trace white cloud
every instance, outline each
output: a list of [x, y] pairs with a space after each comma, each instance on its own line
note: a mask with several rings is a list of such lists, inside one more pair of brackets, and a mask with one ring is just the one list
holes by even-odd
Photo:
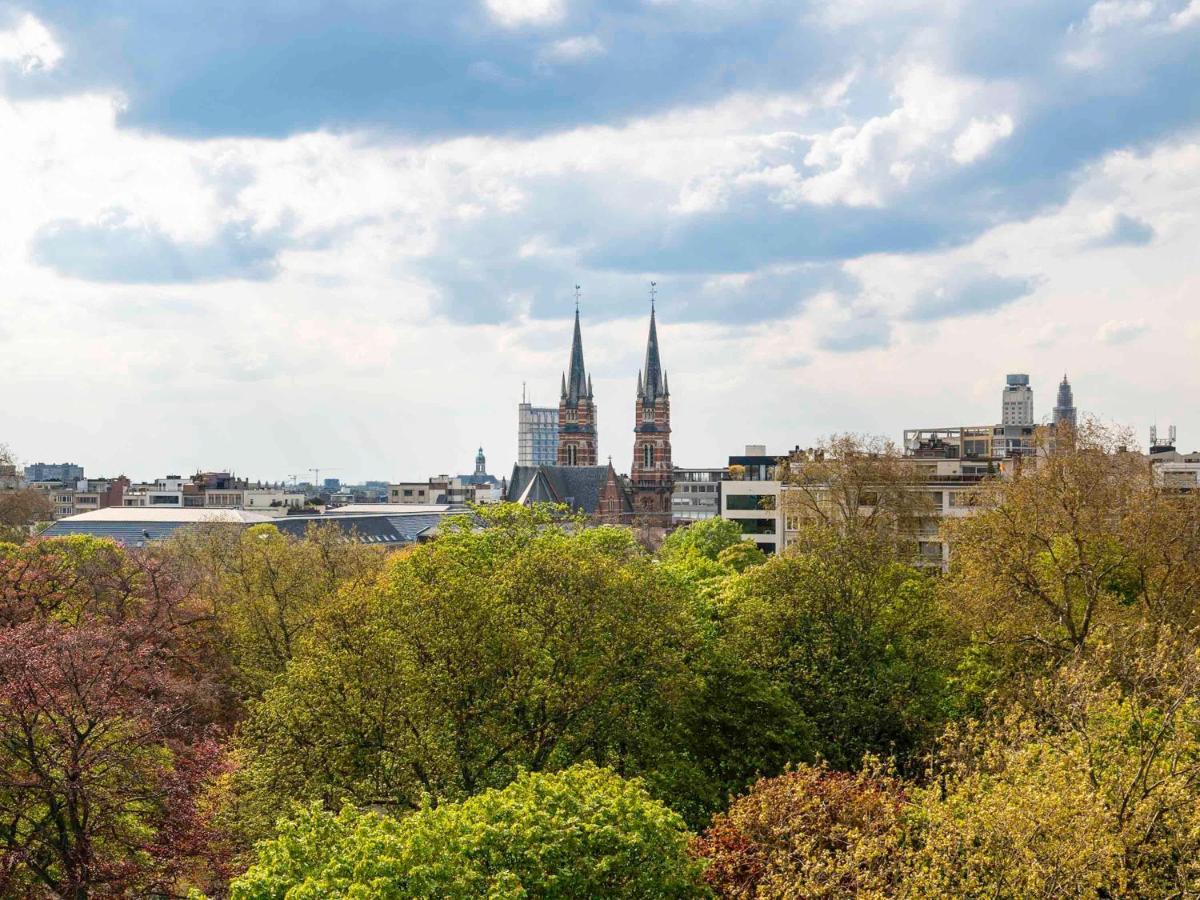
[[21, 15], [13, 28], [6, 31], [0, 31], [0, 63], [14, 63], [24, 73], [28, 74], [35, 71], [52, 69], [62, 60], [63, 52], [52, 34], [41, 21], [29, 14]]
[[1099, 0], [1089, 8], [1084, 27], [1094, 35], [1135, 22], [1146, 20], [1155, 12], [1155, 2], [1151, 0]]
[[569, 37], [555, 42], [543, 50], [539, 57], [544, 61], [554, 63], [572, 63], [584, 61], [603, 55], [605, 48], [603, 42], [594, 35]]
[[1002, 114], [990, 119], [972, 119], [966, 129], [960, 133], [954, 141], [952, 155], [954, 160], [960, 164], [968, 164], [986, 155], [996, 143], [1010, 136], [1013, 131], [1013, 120], [1008, 114]]
[[1148, 327], [1144, 318], [1135, 320], [1111, 320], [1102, 324], [1097, 331], [1096, 336], [1100, 342], [1113, 345], [1126, 343], [1143, 334], [1147, 331]]
[[[796, 198], [823, 205], [838, 203], [859, 206], [881, 206], [887, 197], [919, 177], [937, 170], [947, 158], [963, 164], [983, 156], [996, 142], [1012, 133], [1013, 119], [1007, 112], [987, 110], [1008, 102], [1006, 88], [954, 76], [925, 64], [902, 69], [896, 80], [893, 93], [898, 105], [890, 113], [869, 119], [861, 125], [846, 125], [812, 136], [811, 147], [803, 163], [818, 172], [807, 177], [797, 177], [792, 189]], [[976, 114], [983, 106], [985, 115]]]
[[1188, 6], [1172, 14], [1169, 20], [1169, 28], [1172, 30], [1181, 30], [1194, 24], [1200, 21], [1200, 0], [1191, 0]]
[[494, 21], [506, 28], [515, 28], [525, 26], [542, 26], [556, 23], [562, 20], [566, 13], [565, 0], [484, 0], [485, 7]]

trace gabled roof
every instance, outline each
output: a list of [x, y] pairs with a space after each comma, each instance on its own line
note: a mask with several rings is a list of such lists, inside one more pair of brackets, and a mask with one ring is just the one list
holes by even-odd
[[[506, 499], [526, 505], [541, 502], [566, 504], [574, 510], [590, 515], [598, 512], [605, 485], [612, 470], [611, 465], [597, 466], [526, 466], [516, 465], [513, 470]], [[633, 508], [618, 478], [618, 485], [621, 491], [623, 509], [628, 512]]]

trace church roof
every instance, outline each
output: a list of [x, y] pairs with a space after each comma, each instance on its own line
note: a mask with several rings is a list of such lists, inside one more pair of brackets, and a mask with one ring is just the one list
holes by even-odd
[[[566, 504], [574, 510], [593, 515], [599, 511], [601, 498], [611, 469], [610, 465], [592, 466], [526, 466], [516, 465], [513, 470], [506, 499], [524, 504], [541, 502]], [[625, 511], [631, 511], [632, 507], [626, 492], [621, 490]]]

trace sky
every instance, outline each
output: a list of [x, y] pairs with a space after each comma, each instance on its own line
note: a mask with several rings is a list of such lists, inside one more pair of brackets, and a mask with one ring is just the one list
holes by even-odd
[[1030, 374], [1038, 419], [1048, 418], [1064, 371], [1082, 412], [1134, 429], [1144, 445], [1150, 424], [1177, 425], [1183, 449], [1200, 445], [1200, 0], [841, 0], [475, 0], [396, 4], [379, 0], [162, 3], [157, 0], [0, 2], [0, 437], [23, 461], [77, 461], [92, 475], [125, 473], [136, 479], [215, 468], [272, 481], [319, 467], [331, 478], [408, 480], [469, 470], [481, 444], [492, 472], [505, 475], [516, 458], [516, 409], [523, 387], [536, 403], [554, 406], [569, 357], [575, 285], [580, 284], [584, 348], [598, 403], [600, 455], [629, 470], [635, 391], [647, 330], [649, 282], [656, 281], [660, 345], [672, 392], [673, 457], [680, 466], [716, 466], [751, 442], [778, 453], [844, 431], [900, 438], [903, 428], [996, 422], [1006, 372]]

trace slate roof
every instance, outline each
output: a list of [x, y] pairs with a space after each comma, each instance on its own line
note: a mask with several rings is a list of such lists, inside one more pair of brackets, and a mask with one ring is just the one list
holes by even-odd
[[648, 404], [653, 404], [657, 398], [668, 396], [666, 377], [661, 364], [656, 325], [655, 311], [652, 307], [644, 366], [638, 377], [638, 397]]
[[575, 314], [573, 339], [569, 367], [569, 374], [565, 376], [562, 391], [563, 398], [572, 406], [576, 406], [581, 398], [591, 399], [592, 393], [590, 380], [586, 374], [583, 355], [579, 311], [577, 307]]
[[164, 540], [180, 528], [204, 524], [222, 524], [243, 527], [276, 521], [263, 514], [231, 509], [162, 509], [135, 507], [108, 507], [83, 513], [57, 520], [41, 533], [41, 537], [61, 537], [79, 534], [111, 539], [128, 546], [142, 546], [149, 541]]
[[[542, 502], [566, 504], [575, 510], [594, 515], [599, 509], [601, 497], [611, 466], [527, 466], [515, 465], [509, 484], [507, 500], [524, 504]], [[628, 511], [632, 509], [627, 493], [622, 489], [623, 507]]]
[[260, 524], [273, 524], [281, 533], [302, 536], [310, 523], [336, 525], [348, 536], [362, 543], [400, 546], [417, 542], [431, 535], [449, 508], [433, 509], [426, 507], [396, 512], [397, 506], [384, 506], [378, 514], [321, 515], [274, 517], [237, 510], [175, 510], [115, 507], [77, 515], [56, 521], [42, 533], [42, 537], [59, 537], [76, 534], [83, 534], [112, 539], [127, 546], [143, 546], [148, 542], [164, 540], [181, 528], [214, 523], [245, 527]]

